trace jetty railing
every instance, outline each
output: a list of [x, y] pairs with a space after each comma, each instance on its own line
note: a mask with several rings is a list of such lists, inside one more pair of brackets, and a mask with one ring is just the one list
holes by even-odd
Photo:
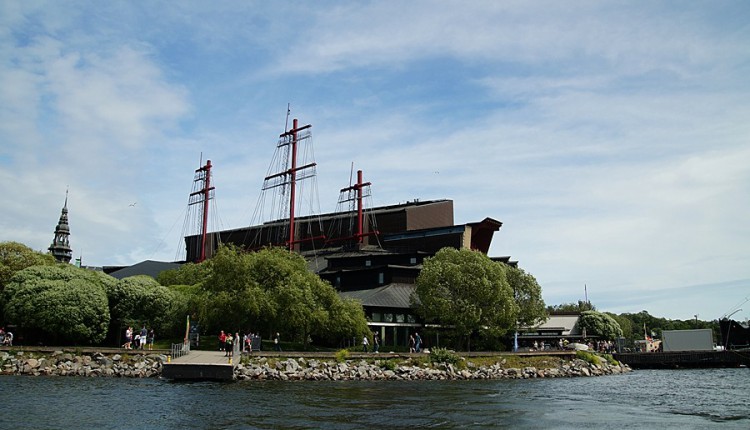
[[190, 352], [190, 344], [189, 339], [181, 343], [176, 343], [171, 345], [171, 357], [174, 359], [186, 355]]

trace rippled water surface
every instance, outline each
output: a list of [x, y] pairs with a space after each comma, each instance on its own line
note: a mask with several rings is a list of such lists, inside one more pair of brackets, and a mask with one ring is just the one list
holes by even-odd
[[0, 376], [0, 429], [105, 428], [121, 429], [144, 428], [391, 428], [420, 427], [453, 428], [677, 428], [684, 429], [727, 428], [750, 429], [750, 369], [714, 369], [710, 370], [643, 370], [624, 375], [592, 378], [481, 381], [359, 382], [292, 382], [178, 383], [155, 379], [134, 379]]

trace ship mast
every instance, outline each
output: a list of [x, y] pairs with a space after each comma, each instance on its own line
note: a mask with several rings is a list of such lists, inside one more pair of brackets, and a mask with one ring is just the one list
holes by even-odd
[[[280, 172], [265, 177], [263, 190], [278, 187], [289, 187], [289, 230], [286, 244], [292, 252], [296, 244], [300, 242], [296, 237], [295, 211], [296, 205], [296, 191], [297, 181], [313, 176], [315, 175], [314, 168], [318, 163], [312, 162], [301, 166], [297, 166], [298, 147], [301, 142], [312, 137], [309, 131], [311, 124], [300, 126], [297, 118], [293, 119], [292, 129], [280, 134], [280, 138], [277, 148], [291, 149], [291, 156], [288, 162], [289, 168]], [[323, 237], [305, 238], [306, 241], [318, 239]]]
[[211, 171], [212, 165], [210, 160], [207, 160], [206, 164], [195, 171], [194, 183], [202, 182], [202, 187], [196, 191], [191, 193], [189, 199], [189, 205], [202, 204], [202, 223], [200, 243], [201, 243], [199, 256], [197, 262], [199, 263], [205, 261], [206, 256], [207, 229], [209, 205], [209, 200], [214, 197], [212, 191], [216, 188], [210, 185], [211, 177]]
[[379, 231], [375, 230], [367, 233], [364, 232], [364, 208], [363, 197], [370, 197], [370, 190], [371, 182], [363, 182], [363, 174], [362, 170], [357, 170], [357, 183], [340, 190], [339, 203], [340, 205], [348, 202], [353, 204], [356, 200], [357, 212], [357, 232], [348, 237], [344, 237], [330, 240], [328, 242], [346, 241], [354, 238], [358, 244], [362, 244], [365, 237], [378, 235]]

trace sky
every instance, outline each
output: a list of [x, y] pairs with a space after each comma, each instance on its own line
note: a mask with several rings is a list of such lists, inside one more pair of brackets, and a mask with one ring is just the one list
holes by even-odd
[[750, 196], [750, 3], [745, 1], [639, 2], [603, 1], [362, 1], [356, 2], [178, 1], [7, 1], [0, 2], [0, 191], [3, 197], [0, 241], [17, 241], [46, 252], [67, 195], [73, 254], [87, 265], [129, 265], [145, 260], [173, 261], [185, 257], [182, 238], [195, 169], [209, 158], [214, 166], [214, 230], [250, 226], [287, 112], [312, 128], [319, 210], [334, 212], [340, 188], [348, 186], [351, 170], [363, 170], [375, 206], [430, 199], [453, 199], [457, 225], [491, 217], [503, 222], [488, 255], [509, 256], [540, 282], [547, 305], [589, 299], [598, 309], [616, 313], [645, 311], [665, 318], [713, 320], [739, 308], [735, 320], [750, 316]]

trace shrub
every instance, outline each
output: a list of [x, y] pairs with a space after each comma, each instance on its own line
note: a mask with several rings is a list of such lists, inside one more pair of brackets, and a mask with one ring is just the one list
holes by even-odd
[[614, 358], [611, 354], [604, 354], [603, 356], [608, 363], [615, 366], [619, 366], [620, 364], [620, 362], [615, 359]]
[[454, 351], [443, 348], [433, 348], [430, 353], [430, 361], [434, 363], [443, 363], [455, 365], [461, 361], [461, 357], [457, 355]]
[[337, 362], [342, 363], [349, 359], [350, 355], [350, 354], [349, 350], [345, 349], [341, 349], [335, 353], [335, 358]]
[[580, 359], [594, 365], [600, 365], [601, 362], [599, 357], [595, 354], [590, 352], [579, 350], [577, 351], [576, 352], [576, 358]]
[[381, 367], [386, 370], [395, 371], [397, 364], [395, 360], [392, 360], [388, 359], [390, 360], [385, 360], [381, 362]]

